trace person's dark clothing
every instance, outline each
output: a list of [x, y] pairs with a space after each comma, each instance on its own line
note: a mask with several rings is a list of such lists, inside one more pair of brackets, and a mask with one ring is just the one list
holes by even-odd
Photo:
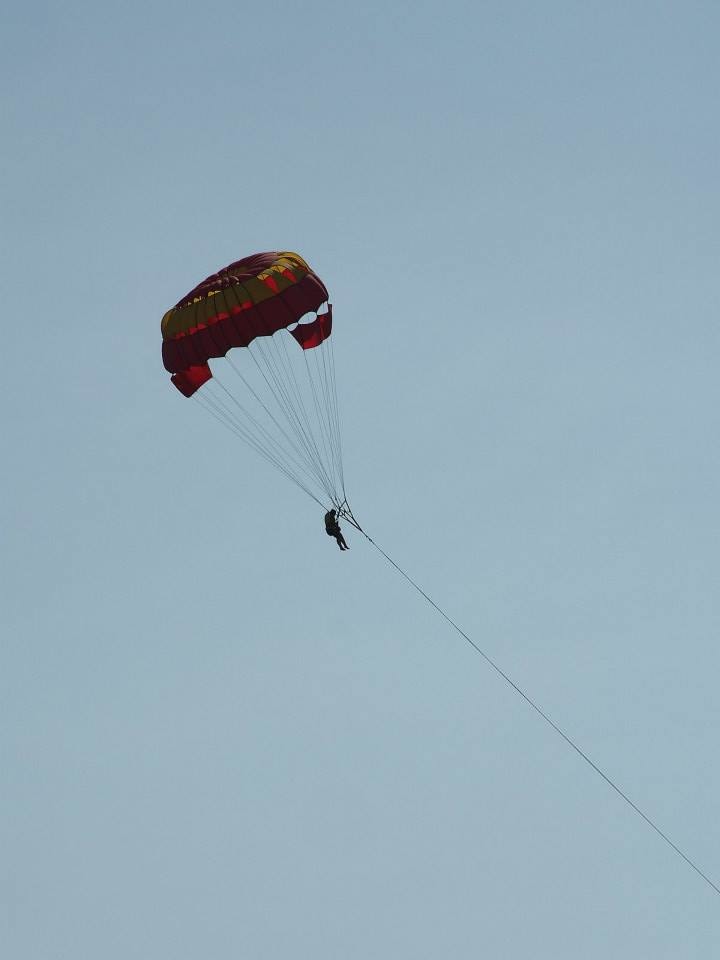
[[335, 538], [338, 545], [341, 550], [345, 550], [349, 549], [347, 544], [340, 529], [335, 510], [332, 509], [326, 513], [324, 518], [326, 533]]

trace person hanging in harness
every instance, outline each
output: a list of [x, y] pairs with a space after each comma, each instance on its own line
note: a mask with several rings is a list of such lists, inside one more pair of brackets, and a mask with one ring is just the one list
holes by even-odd
[[326, 533], [335, 538], [340, 550], [345, 550], [349, 549], [347, 544], [341, 531], [335, 510], [331, 509], [326, 513], [324, 518]]

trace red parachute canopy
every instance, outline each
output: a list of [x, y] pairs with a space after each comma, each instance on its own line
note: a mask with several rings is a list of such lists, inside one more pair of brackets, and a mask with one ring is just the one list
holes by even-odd
[[[165, 367], [172, 375], [172, 382], [188, 398], [213, 376], [207, 360], [224, 356], [234, 347], [246, 347], [257, 337], [270, 336], [283, 328], [292, 327], [307, 313], [315, 313], [328, 298], [326, 286], [298, 254], [291, 252], [266, 252], [252, 255], [229, 265], [201, 282], [164, 315], [161, 324], [163, 339], [162, 354]], [[304, 350], [317, 347], [330, 335], [332, 326], [331, 308], [310, 323], [302, 324], [289, 331]]]
[[[319, 314], [318, 309], [329, 300], [326, 287], [301, 256], [291, 252], [265, 252], [246, 257], [220, 270], [195, 287], [164, 315], [161, 325], [163, 362], [179, 392], [193, 399], [226, 428], [325, 509], [330, 502], [339, 514], [347, 517], [333, 345], [331, 307]], [[291, 337], [302, 349], [292, 346]]]

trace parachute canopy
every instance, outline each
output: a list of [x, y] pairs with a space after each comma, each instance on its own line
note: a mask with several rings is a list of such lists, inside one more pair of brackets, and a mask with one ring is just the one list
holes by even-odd
[[332, 311], [326, 287], [301, 256], [292, 252], [263, 252], [238, 260], [202, 281], [165, 313], [161, 322], [163, 363], [174, 385], [184, 396], [196, 398], [214, 417], [323, 506], [330, 501], [342, 515], [346, 506], [332, 340]]
[[[316, 311], [329, 296], [323, 283], [298, 254], [290, 252], [267, 252], [253, 255], [231, 264], [197, 285], [163, 316], [161, 327], [163, 337], [162, 354], [165, 367], [172, 375], [172, 382], [188, 398], [212, 376], [207, 361], [211, 358], [225, 356], [231, 348], [248, 346], [257, 336], [269, 336], [298, 322], [305, 314]], [[331, 333], [331, 316], [329, 312], [312, 323], [292, 331], [295, 338], [304, 349], [317, 346]]]

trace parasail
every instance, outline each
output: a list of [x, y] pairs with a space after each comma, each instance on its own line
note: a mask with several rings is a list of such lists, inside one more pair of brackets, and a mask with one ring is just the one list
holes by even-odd
[[175, 386], [185, 396], [197, 400], [219, 420], [320, 504], [329, 500], [334, 508], [325, 514], [326, 531], [345, 549], [335, 515], [346, 518], [388, 562], [486, 662], [706, 883], [720, 895], [720, 887], [606, 774], [492, 658], [359, 526], [346, 502], [334, 362], [332, 350], [332, 312], [325, 285], [297, 253], [268, 251], [239, 260], [202, 281], [165, 314], [161, 322], [163, 360]]
[[212, 415], [319, 504], [331, 503], [341, 515], [350, 517], [345, 490], [332, 335], [332, 309], [326, 287], [302, 257], [292, 252], [263, 252], [236, 261], [202, 281], [165, 313], [161, 322], [163, 363], [178, 391], [197, 401]]

